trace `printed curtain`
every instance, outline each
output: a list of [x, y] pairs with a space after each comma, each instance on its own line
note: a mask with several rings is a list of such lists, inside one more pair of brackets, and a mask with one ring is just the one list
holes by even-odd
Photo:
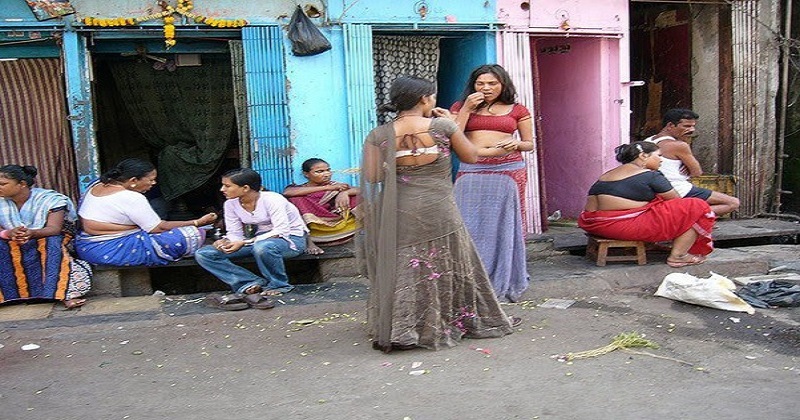
[[230, 61], [227, 56], [215, 57], [209, 54], [203, 56], [202, 66], [178, 67], [174, 72], [155, 70], [150, 62], [116, 62], [111, 64], [111, 73], [132, 121], [148, 145], [158, 150], [158, 180], [165, 200], [172, 200], [202, 185], [215, 173], [223, 158], [234, 128], [235, 117], [232, 93], [232, 74]]
[[[424, 78], [435, 83], [438, 69], [440, 53], [439, 44], [440, 37], [430, 36], [417, 37], [413, 36], [373, 36], [373, 52], [376, 96], [376, 104], [378, 108], [389, 103], [389, 90], [393, 81], [400, 76], [414, 76]], [[394, 114], [378, 111], [378, 124], [386, 123], [393, 118]]]

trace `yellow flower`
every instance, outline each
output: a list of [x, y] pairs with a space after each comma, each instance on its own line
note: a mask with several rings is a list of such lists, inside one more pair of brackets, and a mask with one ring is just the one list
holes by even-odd
[[174, 23], [175, 19], [173, 16], [168, 16], [163, 19], [166, 24], [170, 24]]

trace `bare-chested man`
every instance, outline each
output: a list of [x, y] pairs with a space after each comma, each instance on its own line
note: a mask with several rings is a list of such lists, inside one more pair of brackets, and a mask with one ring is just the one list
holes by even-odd
[[689, 178], [702, 175], [703, 171], [699, 163], [692, 153], [688, 140], [695, 132], [696, 121], [700, 116], [690, 109], [670, 109], [663, 115], [663, 128], [659, 133], [646, 139], [657, 144], [661, 152], [662, 162], [660, 170], [682, 197], [696, 197], [706, 200], [718, 216], [733, 212], [739, 208], [739, 199], [722, 193], [695, 186], [689, 182]]

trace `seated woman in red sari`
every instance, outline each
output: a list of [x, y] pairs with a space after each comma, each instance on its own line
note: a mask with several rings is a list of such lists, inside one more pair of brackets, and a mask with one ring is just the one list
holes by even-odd
[[696, 198], [681, 198], [668, 181], [658, 170], [661, 160], [658, 146], [650, 142], [636, 142], [615, 148], [616, 160], [623, 164], [603, 174], [590, 189], [586, 207], [579, 217], [578, 225], [590, 234], [611, 239], [653, 242], [670, 241], [674, 243], [666, 262], [672, 267], [681, 267], [703, 263], [713, 248], [711, 233], [716, 217], [706, 201]]
[[300, 210], [302, 216], [310, 231], [306, 252], [310, 254], [320, 254], [325, 252], [316, 245], [336, 245], [344, 243], [352, 239], [360, 227], [352, 211], [357, 207], [359, 190], [346, 184], [331, 180], [331, 170], [329, 164], [320, 158], [311, 158], [302, 163], [302, 173], [309, 181], [300, 185], [289, 185], [283, 190], [283, 195]]

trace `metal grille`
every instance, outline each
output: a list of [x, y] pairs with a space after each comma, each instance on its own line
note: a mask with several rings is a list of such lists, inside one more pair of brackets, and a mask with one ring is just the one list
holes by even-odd
[[286, 82], [282, 32], [278, 26], [257, 26], [242, 28], [242, 41], [244, 52], [244, 62], [246, 78], [246, 90], [251, 139], [250, 144], [251, 168], [261, 174], [264, 186], [273, 191], [282, 191], [285, 186], [291, 183], [291, 150], [286, 89]]
[[762, 33], [764, 23], [772, 18], [762, 15], [758, 0], [740, 0], [732, 3], [733, 92], [734, 174], [737, 178], [737, 194], [741, 202], [739, 216], [753, 216], [765, 210], [774, 171], [774, 138], [769, 127], [774, 125], [768, 122], [772, 106], [765, 104], [771, 97], [768, 92], [770, 76], [768, 68], [772, 66]]
[[[377, 112], [375, 102], [375, 84], [373, 70], [373, 53], [372, 30], [370, 25], [354, 24], [344, 24], [345, 63], [347, 88], [347, 109], [351, 168], [360, 167], [362, 146], [364, 140], [369, 132], [377, 125]], [[354, 175], [353, 184], [357, 183]]]

